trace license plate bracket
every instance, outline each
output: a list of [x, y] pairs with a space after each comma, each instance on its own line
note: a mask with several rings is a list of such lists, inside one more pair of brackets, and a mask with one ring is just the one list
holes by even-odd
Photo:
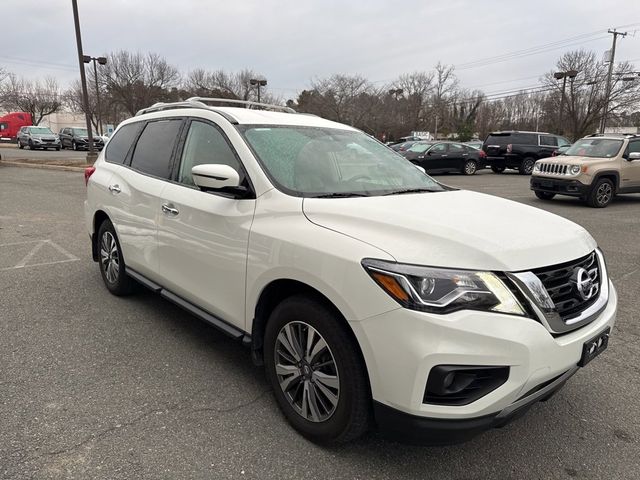
[[605, 350], [607, 348], [611, 329], [608, 327], [593, 338], [583, 344], [582, 356], [578, 366], [583, 367]]

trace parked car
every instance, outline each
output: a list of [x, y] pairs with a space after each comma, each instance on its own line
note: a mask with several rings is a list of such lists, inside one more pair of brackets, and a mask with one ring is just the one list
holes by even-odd
[[487, 163], [494, 173], [502, 173], [506, 168], [517, 169], [522, 175], [531, 175], [536, 159], [550, 157], [557, 148], [571, 143], [566, 138], [556, 135], [538, 132], [503, 131], [490, 133], [484, 141], [482, 149], [487, 154]]
[[[73, 150], [88, 150], [88, 132], [86, 128], [70, 127], [61, 129], [59, 135], [61, 143], [61, 148], [70, 148]], [[101, 136], [94, 134], [93, 137], [94, 146], [97, 150], [101, 150], [104, 146], [104, 141]]]
[[434, 173], [459, 172], [468, 175], [473, 175], [480, 168], [484, 168], [484, 153], [474, 148], [460, 143], [454, 142], [443, 141], [441, 142], [418, 142], [401, 154], [413, 163], [423, 168], [427, 172]]
[[562, 155], [536, 162], [530, 184], [537, 197], [544, 200], [552, 200], [557, 194], [578, 197], [589, 205], [598, 208], [606, 207], [613, 199], [615, 195], [629, 193], [640, 193], [640, 135], [590, 135], [576, 142]]
[[17, 142], [18, 133], [21, 127], [26, 126], [32, 126], [32, 115], [26, 112], [12, 112], [0, 117], [0, 141]]
[[31, 150], [40, 149], [45, 149], [53, 148], [60, 151], [60, 141], [57, 135], [52, 132], [48, 127], [38, 126], [25, 126], [20, 128], [17, 136], [17, 140], [19, 148], [22, 149], [27, 145]]
[[208, 106], [189, 101], [151, 106], [121, 124], [93, 167], [87, 168], [86, 225], [93, 255], [107, 290], [116, 295], [131, 294], [138, 282], [247, 345], [256, 363], [263, 364], [277, 403], [293, 427], [315, 442], [338, 443], [352, 440], [374, 426], [390, 437], [439, 444], [464, 441], [486, 429], [503, 425], [538, 401], [547, 399], [605, 349], [615, 320], [618, 299], [596, 241], [583, 228], [559, 216], [520, 203], [442, 185], [369, 136], [349, 126], [308, 115], [241, 108]]

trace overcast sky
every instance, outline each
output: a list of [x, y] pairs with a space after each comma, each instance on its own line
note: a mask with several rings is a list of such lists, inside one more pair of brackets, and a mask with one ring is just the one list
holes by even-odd
[[[463, 86], [495, 92], [536, 85], [538, 76], [552, 68], [556, 60], [563, 52], [578, 48], [592, 49], [600, 54], [611, 47], [611, 35], [605, 34], [608, 28], [635, 24], [626, 28], [631, 34], [618, 42], [616, 60], [633, 60], [640, 70], [640, 0], [448, 0], [444, 1], [312, 0], [78, 0], [85, 53], [96, 56], [115, 50], [152, 51], [164, 56], [183, 72], [196, 68], [235, 70], [251, 68], [265, 76], [273, 93], [288, 99], [309, 85], [311, 79], [336, 73], [361, 74], [382, 86], [402, 73], [430, 69], [439, 61], [457, 66], [456, 72]], [[3, 0], [0, 19], [1, 44], [0, 65], [12, 72], [29, 77], [53, 75], [65, 86], [78, 75], [71, 0]], [[574, 46], [555, 44], [556, 49], [471, 68], [463, 68], [466, 63], [573, 38]]]

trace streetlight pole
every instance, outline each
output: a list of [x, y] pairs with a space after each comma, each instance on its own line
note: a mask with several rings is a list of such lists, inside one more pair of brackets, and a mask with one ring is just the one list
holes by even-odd
[[259, 104], [261, 101], [260, 91], [261, 87], [263, 87], [267, 85], [267, 80], [263, 77], [259, 77], [261, 78], [254, 79], [250, 79], [250, 84], [253, 86], [257, 86], [257, 90], [258, 102]]
[[572, 81], [572, 85], [575, 78], [579, 72], [575, 70], [568, 70], [570, 71], [558, 72], [554, 73], [554, 78], [557, 80], [563, 79], [562, 87], [561, 102], [560, 106], [559, 119], [558, 123], [560, 128], [562, 129], [562, 133], [564, 134], [563, 122], [562, 124], [566, 92], [566, 81], [568, 77]]
[[97, 157], [94, 146], [89, 109], [88, 93], [84, 65], [84, 61], [78, 11], [77, 0], [71, 0], [73, 12], [77, 47], [81, 82], [85, 115], [88, 137], [88, 150], [86, 159], [88, 163], [92, 163]]
[[85, 55], [83, 57], [83, 61], [85, 64], [88, 63], [93, 62], [94, 75], [95, 81], [95, 85], [97, 108], [96, 116], [97, 126], [99, 132], [104, 133], [102, 125], [101, 114], [101, 110], [99, 90], [96, 61], [99, 65], [104, 65], [108, 62], [106, 57], [93, 57]]

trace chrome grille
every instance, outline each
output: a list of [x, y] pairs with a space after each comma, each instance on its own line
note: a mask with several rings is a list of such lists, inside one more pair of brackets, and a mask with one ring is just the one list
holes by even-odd
[[[538, 269], [532, 271], [542, 282], [555, 306], [557, 312], [565, 322], [579, 315], [597, 300], [601, 282], [601, 275], [599, 266], [594, 251], [592, 253], [575, 261], [549, 267]], [[581, 268], [586, 270], [594, 285], [594, 291], [592, 297], [586, 300], [581, 296], [575, 282], [575, 272]]]

